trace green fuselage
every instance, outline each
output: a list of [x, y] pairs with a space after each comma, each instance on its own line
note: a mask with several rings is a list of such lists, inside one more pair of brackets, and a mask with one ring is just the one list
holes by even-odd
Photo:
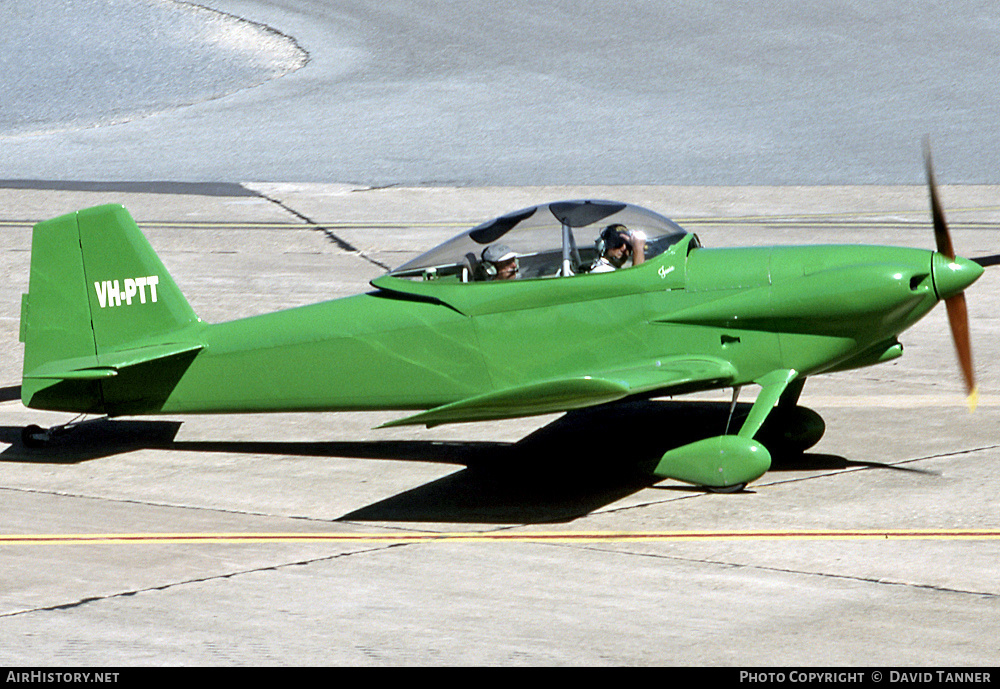
[[172, 366], [138, 366], [100, 382], [105, 408], [110, 414], [406, 409], [426, 409], [495, 391], [677, 356], [703, 355], [730, 361], [738, 374], [728, 385], [747, 384], [776, 369], [794, 369], [801, 376], [876, 363], [899, 355], [896, 336], [928, 312], [938, 301], [932, 274], [932, 252], [890, 247], [828, 246], [689, 250], [687, 240], [641, 266], [607, 274], [491, 283], [415, 282], [386, 276], [375, 281], [376, 292], [216, 325], [198, 323], [172, 335], [169, 341], [192, 340], [205, 346]]

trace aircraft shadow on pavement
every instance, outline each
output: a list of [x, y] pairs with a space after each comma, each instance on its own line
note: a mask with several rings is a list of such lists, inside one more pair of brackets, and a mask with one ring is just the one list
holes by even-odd
[[[286, 456], [336, 457], [441, 463], [464, 467], [452, 474], [341, 516], [341, 520], [488, 523], [534, 523], [568, 521], [656, 484], [659, 480], [650, 473], [665, 450], [724, 432], [729, 405], [722, 402], [642, 400], [602, 406], [569, 413], [516, 442], [450, 442], [401, 440], [329, 441], [176, 441], [181, 422], [149, 420], [116, 420], [92, 422], [79, 427], [44, 448], [25, 448], [20, 441], [21, 427], [0, 427], [0, 441], [12, 445], [0, 454], [0, 461], [60, 464], [72, 464], [142, 449]], [[832, 455], [806, 453], [793, 456], [774, 456], [771, 471], [811, 471], [866, 467], [895, 469], [890, 465], [852, 461]], [[676, 493], [701, 492], [696, 488], [673, 483], [660, 489]], [[750, 410], [750, 404], [739, 404], [733, 422], [735, 428]]]

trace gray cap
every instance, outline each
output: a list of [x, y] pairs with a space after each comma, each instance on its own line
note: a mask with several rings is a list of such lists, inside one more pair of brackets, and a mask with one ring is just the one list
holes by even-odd
[[500, 263], [517, 257], [517, 254], [506, 245], [502, 244], [494, 244], [485, 249], [482, 255], [482, 259], [487, 262], [494, 263]]

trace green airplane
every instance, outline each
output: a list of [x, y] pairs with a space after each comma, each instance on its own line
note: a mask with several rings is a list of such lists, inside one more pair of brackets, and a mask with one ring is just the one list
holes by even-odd
[[[25, 345], [21, 401], [30, 408], [110, 416], [247, 412], [408, 410], [414, 413], [384, 426], [445, 424], [546, 414], [634, 399], [732, 387], [734, 410], [739, 389], [752, 383], [761, 389], [740, 428], [719, 428], [720, 434], [666, 451], [653, 470], [656, 475], [720, 491], [738, 490], [770, 469], [771, 451], [803, 450], [818, 441], [825, 428], [817, 414], [796, 404], [808, 376], [884, 363], [903, 354], [898, 337], [942, 300], [946, 301], [968, 391], [975, 393], [963, 291], [982, 274], [982, 266], [954, 254], [927, 160], [937, 251], [858, 245], [731, 248], [708, 248], [669, 219], [630, 204], [595, 200], [556, 202], [518, 211], [472, 228], [374, 281], [369, 293], [224, 323], [208, 324], [198, 318], [125, 208], [101, 205], [40, 223], [33, 230], [29, 292], [22, 297], [20, 338]], [[50, 432], [33, 425], [23, 432], [26, 446], [44, 444]], [[779, 432], [756, 439], [767, 419]], [[599, 266], [617, 252], [616, 266]], [[631, 249], [633, 266], [622, 265]]]

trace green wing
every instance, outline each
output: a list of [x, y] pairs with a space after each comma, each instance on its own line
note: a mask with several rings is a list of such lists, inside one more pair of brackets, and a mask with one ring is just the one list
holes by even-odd
[[411, 425], [435, 426], [439, 424], [503, 419], [567, 411], [616, 401], [630, 396], [650, 393], [669, 394], [723, 386], [736, 378], [736, 370], [730, 362], [712, 357], [667, 357], [637, 367], [596, 372], [592, 374], [537, 382], [478, 395], [434, 408], [411, 416], [383, 424], [381, 428]]

